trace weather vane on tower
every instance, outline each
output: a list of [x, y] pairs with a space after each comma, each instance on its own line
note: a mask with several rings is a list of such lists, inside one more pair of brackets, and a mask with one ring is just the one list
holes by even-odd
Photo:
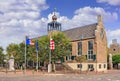
[[55, 13], [56, 12], [56, 8], [55, 7], [53, 13], [55, 14], [52, 16], [52, 20], [55, 21], [57, 20], [57, 17]]

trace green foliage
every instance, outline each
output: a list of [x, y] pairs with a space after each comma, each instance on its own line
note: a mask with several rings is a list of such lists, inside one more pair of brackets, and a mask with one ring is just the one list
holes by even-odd
[[[71, 54], [70, 48], [71, 50], [71, 45], [69, 39], [68, 40], [67, 36], [64, 36], [66, 35], [61, 32], [59, 32], [59, 33], [54, 35], [53, 37], [52, 35], [52, 38], [55, 42], [55, 50], [53, 51], [51, 51], [51, 55], [52, 53], [51, 57], [52, 61], [57, 61], [62, 59], [63, 57], [68, 55]], [[40, 52], [41, 60], [43, 61], [47, 61], [48, 62], [49, 61], [49, 57], [50, 49], [49, 50], [50, 42], [50, 38], [48, 36], [44, 36], [40, 38], [39, 41]]]
[[[27, 54], [26, 52], [27, 61], [31, 61], [36, 62], [36, 53], [35, 46], [32, 46], [28, 45], [27, 48]], [[35, 41], [34, 40], [34, 42], [35, 42]]]
[[0, 45], [0, 54], [3, 54], [3, 49]]
[[[51, 54], [52, 58], [52, 62], [53, 61], [61, 60], [63, 57], [68, 55], [71, 54], [70, 48], [71, 50], [71, 45], [69, 40], [63, 33], [59, 33], [53, 36], [52, 37], [55, 42], [55, 49], [56, 50], [52, 51], [52, 56]], [[13, 55], [16, 63], [23, 63], [24, 61], [25, 56], [24, 58], [25, 50], [25, 43], [15, 44], [11, 43], [13, 44], [9, 44], [9, 46], [7, 48], [7, 55], [9, 58], [12, 54]], [[43, 36], [39, 38], [38, 39], [39, 46], [38, 59], [39, 61], [48, 62], [49, 60], [49, 56], [50, 50], [49, 46], [50, 48], [50, 40], [49, 36]], [[36, 62], [36, 51], [35, 46], [28, 46], [26, 47], [27, 49], [27, 54], [26, 52], [27, 61], [32, 61]], [[37, 40], [33, 39], [33, 43], [34, 42]]]
[[24, 58], [25, 50], [25, 44], [24, 43], [20, 43], [19, 45], [18, 52], [17, 56], [19, 57], [18, 60], [18, 62], [23, 63], [24, 61], [25, 56]]
[[116, 54], [112, 56], [113, 65], [114, 64], [120, 63], [120, 54]]
[[13, 44], [9, 44], [9, 46], [7, 48], [7, 55], [9, 59], [11, 55], [13, 55], [15, 60], [15, 62], [19, 60], [20, 59], [19, 55], [21, 55], [19, 53], [20, 49], [18, 44], [17, 44], [11, 43]]
[[3, 53], [3, 49], [0, 45], [0, 63], [3, 63], [4, 61], [4, 57], [5, 55]]
[[78, 62], [80, 62], [80, 63], [85, 61], [86, 60], [86, 56], [84, 55], [80, 56], [77, 56], [75, 60]]
[[11, 45], [10, 43], [8, 47], [7, 48], [7, 53], [10, 58], [11, 55], [16, 56], [17, 55], [18, 47], [18, 45], [13, 43]]
[[47, 61], [48, 63], [49, 59], [49, 55], [50, 51], [49, 46], [49, 37], [48, 36], [44, 36], [42, 37], [38, 40], [39, 44], [39, 54], [40, 60], [44, 62], [45, 61]]
[[70, 41], [64, 33], [60, 32], [52, 37], [55, 42], [55, 49], [52, 53], [52, 60], [54, 61], [62, 59], [64, 56], [67, 56], [71, 54], [71, 51], [72, 47]]

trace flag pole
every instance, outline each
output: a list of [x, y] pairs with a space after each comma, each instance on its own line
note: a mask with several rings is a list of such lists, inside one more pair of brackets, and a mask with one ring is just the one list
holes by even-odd
[[49, 59], [49, 64], [51, 64], [51, 50], [50, 48]]
[[[51, 64], [51, 50], [50, 48], [49, 59], [49, 64]], [[50, 39], [51, 41], [51, 37], [50, 35]]]
[[25, 36], [25, 60], [24, 71], [26, 74], [26, 42], [27, 36]]
[[38, 50], [37, 52], [37, 73], [38, 71]]
[[36, 44], [36, 49], [37, 61], [36, 68], [38, 73], [38, 39], [37, 37]]
[[[48, 72], [51, 72], [52, 70], [51, 59], [51, 50], [49, 46], [50, 53], [49, 51], [49, 61], [48, 68]], [[51, 37], [50, 35], [50, 39], [51, 41]]]

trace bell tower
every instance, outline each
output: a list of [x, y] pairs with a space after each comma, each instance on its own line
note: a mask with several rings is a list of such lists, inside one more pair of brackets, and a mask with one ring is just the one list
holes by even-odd
[[48, 34], [54, 32], [61, 31], [61, 23], [57, 22], [56, 9], [54, 9], [54, 13], [52, 17], [52, 22], [48, 23], [47, 27], [48, 33]]

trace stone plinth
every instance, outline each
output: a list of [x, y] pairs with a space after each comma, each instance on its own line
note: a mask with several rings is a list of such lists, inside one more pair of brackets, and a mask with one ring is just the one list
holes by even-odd
[[15, 70], [14, 67], [14, 59], [13, 55], [12, 55], [9, 60], [8, 62], [9, 64], [9, 71], [14, 71]]

